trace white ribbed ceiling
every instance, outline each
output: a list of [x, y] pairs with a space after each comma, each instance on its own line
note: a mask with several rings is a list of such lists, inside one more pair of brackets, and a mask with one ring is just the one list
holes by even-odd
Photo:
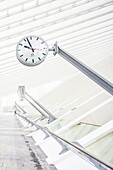
[[[56, 41], [58, 41], [58, 45], [72, 54], [82, 61], [86, 64], [93, 68], [97, 63], [108, 57], [112, 56], [113, 52], [113, 0], [12, 0], [1, 0], [0, 3], [0, 86], [0, 97], [16, 92], [19, 85], [24, 85], [28, 88], [34, 88], [38, 86], [43, 84], [65, 79], [66, 76], [70, 76], [76, 73], [76, 69], [61, 58], [57, 55], [53, 56], [52, 52], [50, 52], [45, 61], [45, 62], [38, 66], [32, 67], [28, 67], [20, 64], [16, 57], [16, 45], [20, 39], [27, 35], [37, 35], [41, 37], [46, 40], [50, 48], [53, 46]], [[113, 64], [113, 60], [109, 63]]]

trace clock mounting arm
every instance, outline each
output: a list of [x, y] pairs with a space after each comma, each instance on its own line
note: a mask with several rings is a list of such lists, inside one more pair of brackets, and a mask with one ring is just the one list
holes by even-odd
[[52, 48], [53, 54], [54, 55], [58, 54], [79, 70], [92, 80], [104, 89], [109, 93], [112, 95], [113, 95], [113, 84], [103, 77], [94, 71], [85, 64], [80, 61], [74, 56], [69, 53], [60, 47], [58, 46], [57, 41]]

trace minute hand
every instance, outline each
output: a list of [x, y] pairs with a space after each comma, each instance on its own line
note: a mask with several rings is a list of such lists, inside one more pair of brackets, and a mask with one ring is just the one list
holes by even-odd
[[33, 53], [34, 51], [34, 49], [33, 49], [31, 44], [28, 38], [27, 39], [28, 43], [32, 50]]

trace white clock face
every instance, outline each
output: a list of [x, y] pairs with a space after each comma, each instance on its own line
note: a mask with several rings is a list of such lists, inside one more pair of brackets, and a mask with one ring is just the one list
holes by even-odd
[[28, 36], [26, 37], [25, 37], [18, 42], [16, 49], [16, 55], [19, 61], [23, 64], [29, 66], [35, 66], [43, 62], [48, 54], [48, 46], [46, 42], [41, 38], [37, 36]]

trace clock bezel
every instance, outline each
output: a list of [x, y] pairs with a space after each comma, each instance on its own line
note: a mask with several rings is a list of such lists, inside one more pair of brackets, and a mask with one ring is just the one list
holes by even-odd
[[[16, 51], [16, 56], [20, 63], [21, 63], [26, 66], [30, 66], [30, 67], [39, 65], [40, 64], [44, 61], [47, 56], [49, 51], [49, 47], [47, 43], [42, 37], [35, 35], [28, 35], [20, 39], [18, 43], [17, 42]], [[45, 43], [47, 47], [47, 51], [46, 55], [43, 56], [43, 59], [39, 60], [37, 61], [39, 62], [32, 63], [28, 63], [23, 60], [22, 61], [18, 52], [19, 46], [19, 45], [24, 39], [29, 38], [31, 37], [35, 37], [38, 38], [44, 42]]]

